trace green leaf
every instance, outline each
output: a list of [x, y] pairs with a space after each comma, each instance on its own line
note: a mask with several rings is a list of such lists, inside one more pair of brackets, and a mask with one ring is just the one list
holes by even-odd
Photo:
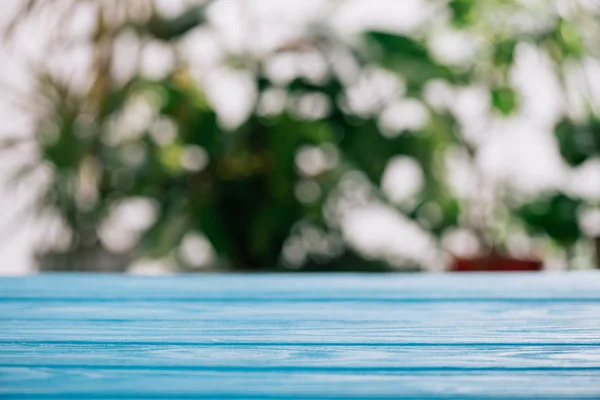
[[208, 3], [191, 7], [175, 18], [166, 19], [156, 16], [152, 18], [144, 28], [146, 30], [155, 37], [162, 40], [168, 41], [176, 39], [184, 35], [190, 31], [204, 23], [206, 21], [205, 12]]
[[578, 219], [578, 212], [581, 204], [581, 200], [570, 197], [564, 194], [556, 194], [551, 196], [541, 197], [528, 204], [521, 207], [517, 213], [527, 225], [530, 231], [534, 233], [544, 233], [562, 245], [567, 246], [573, 245], [584, 234], [579, 230]]
[[514, 58], [515, 49], [517, 44], [517, 41], [513, 39], [504, 39], [506, 40], [497, 41], [494, 46], [493, 61], [494, 65], [501, 67], [507, 67], [513, 64]]
[[427, 61], [431, 59], [425, 46], [421, 43], [405, 35], [371, 31], [373, 32], [367, 32], [367, 38], [372, 41], [379, 44], [384, 51], [391, 53], [397, 56], [423, 60]]
[[449, 2], [449, 6], [451, 13], [451, 18], [453, 25], [462, 28], [472, 25], [475, 21], [475, 14], [474, 10], [476, 5], [476, 0], [453, 0]]
[[592, 157], [600, 155], [600, 121], [592, 115], [587, 122], [578, 124], [566, 119], [560, 122], [555, 129], [555, 133], [561, 154], [567, 163], [573, 166], [579, 166]]
[[561, 19], [558, 25], [556, 34], [558, 42], [560, 45], [564, 55], [578, 59], [579, 59], [583, 56], [585, 47], [581, 36], [577, 30], [576, 26], [572, 23], [563, 19]]
[[501, 114], [505, 115], [509, 115], [515, 112], [517, 108], [518, 104], [518, 97], [516, 92], [513, 88], [507, 87], [500, 87], [491, 89], [492, 104], [493, 108], [500, 112]]

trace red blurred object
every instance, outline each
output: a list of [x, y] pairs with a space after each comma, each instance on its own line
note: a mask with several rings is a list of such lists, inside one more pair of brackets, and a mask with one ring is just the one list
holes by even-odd
[[454, 257], [454, 262], [450, 271], [457, 272], [474, 272], [478, 271], [499, 272], [535, 271], [541, 271], [543, 267], [543, 263], [541, 260], [533, 259], [518, 259], [496, 254], [482, 256], [469, 258], [458, 257]]

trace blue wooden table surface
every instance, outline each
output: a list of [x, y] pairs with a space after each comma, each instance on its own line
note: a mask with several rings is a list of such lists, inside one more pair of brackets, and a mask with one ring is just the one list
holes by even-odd
[[600, 399], [600, 274], [591, 272], [566, 274], [340, 275], [211, 275], [150, 278], [109, 275], [47, 275], [0, 279], [0, 399], [109, 399], [132, 398], [176, 399], [182, 398], [259, 399], [444, 399], [537, 398]]

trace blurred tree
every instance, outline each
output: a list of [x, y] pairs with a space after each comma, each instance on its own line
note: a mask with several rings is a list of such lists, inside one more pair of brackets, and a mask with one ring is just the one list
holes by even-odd
[[[356, 171], [367, 178], [373, 201], [394, 208], [434, 238], [438, 249], [445, 234], [460, 227], [472, 230], [486, 251], [505, 251], [507, 232], [514, 224], [527, 226], [532, 235], [545, 235], [566, 249], [585, 239], [576, 219], [583, 200], [564, 194], [543, 195], [528, 203], [508, 201], [511, 187], [491, 180], [479, 167], [482, 147], [455, 101], [462, 90], [483, 90], [488, 104], [485, 127], [478, 127], [477, 135], [485, 137], [491, 123], [516, 117], [522, 110], [523, 97], [511, 76], [520, 49], [531, 45], [551, 59], [557, 76], [567, 86], [568, 66], [597, 56], [598, 10], [585, 9], [578, 2], [566, 11], [545, 2], [537, 4], [507, 0], [430, 2], [436, 11], [430, 22], [412, 32], [399, 33], [373, 29], [349, 38], [332, 29], [325, 15], [304, 32], [265, 51], [232, 50], [223, 45], [220, 67], [247, 75], [256, 98], [248, 116], [234, 127], [223, 122], [194, 66], [181, 50], [183, 41], [193, 42], [195, 34], [214, 31], [208, 14], [214, 2], [189, 2], [181, 12], [167, 15], [158, 11], [155, 1], [65, 0], [59, 20], [67, 21], [86, 5], [93, 10], [94, 29], [83, 40], [92, 52], [89, 86], [74, 84], [40, 66], [36, 97], [43, 110], [36, 120], [35, 144], [37, 157], [23, 166], [12, 179], [19, 184], [43, 170], [50, 172], [34, 207], [43, 214], [53, 214], [63, 224], [66, 238], [38, 251], [42, 269], [100, 269], [100, 263], [114, 270], [124, 270], [130, 261], [141, 257], [170, 258], [185, 268], [198, 267], [181, 251], [190, 235], [204, 235], [214, 250], [213, 266], [245, 270], [292, 268], [320, 269], [386, 270], [385, 257], [370, 259], [345, 242], [341, 227], [326, 212], [345, 177]], [[555, 130], [565, 160], [574, 167], [599, 155], [600, 143], [598, 116], [591, 111], [587, 121], [577, 121], [567, 112]], [[143, 199], [156, 207], [156, 218], [139, 231], [131, 246], [107, 246], [108, 225], [115, 210], [132, 198]], [[386, 171], [398, 155], [416, 161], [425, 182], [411, 199], [394, 199], [383, 189]], [[466, 196], [451, 189], [446, 162], [449, 153], [461, 154], [473, 172], [474, 190]], [[160, 77], [145, 74], [142, 48], [147, 45], [159, 46], [173, 56], [173, 67]], [[5, 34], [7, 39], [23, 20], [49, 11], [50, 1], [28, 0]], [[135, 44], [129, 54], [134, 71], [124, 78], [114, 66], [119, 60], [118, 47], [133, 37]], [[456, 53], [473, 48], [471, 56], [441, 55], [435, 40], [449, 36], [461, 38]], [[296, 64], [296, 75], [284, 80], [270, 73], [271, 64], [284, 58]], [[304, 56], [322, 67], [319, 76], [298, 72]], [[64, 47], [75, 41], [57, 31], [55, 41]], [[22, 144], [13, 137], [1, 144], [8, 151]], [[419, 261], [403, 260], [411, 269]], [[345, 3], [331, 5], [333, 12]]]

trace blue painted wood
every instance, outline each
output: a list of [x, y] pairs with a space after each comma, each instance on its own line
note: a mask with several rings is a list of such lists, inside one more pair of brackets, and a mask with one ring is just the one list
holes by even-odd
[[197, 398], [246, 399], [481, 399], [525, 398], [600, 399], [600, 274], [591, 272], [566, 274], [338, 275], [226, 275], [178, 276], [154, 278], [107, 275], [48, 275], [0, 279], [0, 399], [105, 399], [128, 398], [182, 399]]

